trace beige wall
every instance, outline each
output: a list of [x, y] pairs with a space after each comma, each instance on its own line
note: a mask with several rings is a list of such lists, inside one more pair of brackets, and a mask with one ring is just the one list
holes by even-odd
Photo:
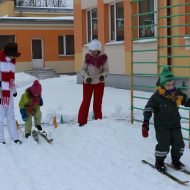
[[125, 74], [125, 57], [124, 44], [108, 44], [110, 45], [105, 45], [105, 52], [108, 56], [109, 66], [111, 75], [112, 74]]
[[[139, 53], [134, 53], [134, 62], [157, 62], [157, 52], [143, 52], [141, 53], [137, 52]], [[139, 65], [135, 64], [134, 67], [134, 73], [147, 74], [157, 74], [157, 66], [156, 64], [152, 65], [153, 64], [147, 64]], [[146, 42], [140, 43], [138, 42], [134, 43], [134, 50], [138, 50], [153, 49], [157, 49], [157, 42], [155, 41], [151, 42]]]
[[5, 16], [9, 15], [10, 16], [14, 16], [14, 1], [6, 1], [0, 4], [0, 16]]
[[14, 14], [14, 16], [30, 17], [55, 17], [62, 16], [60, 17], [65, 16], [73, 16], [73, 13], [72, 12], [68, 13], [57, 12], [57, 13], [40, 12], [26, 12], [22, 13], [24, 12], [15, 11]]
[[[56, 69], [54, 70], [58, 73], [72, 73], [76, 70], [75, 69], [74, 61], [46, 61], [45, 63], [45, 67], [48, 68]], [[16, 72], [24, 72], [28, 70], [31, 70], [32, 68], [32, 62], [17, 62], [16, 67]]]
[[[185, 43], [185, 45], [190, 45], [190, 38], [186, 38]], [[187, 50], [190, 50], [190, 47], [186, 47]]]
[[45, 64], [46, 68], [50, 68], [55, 69], [56, 72], [59, 73], [73, 73], [75, 70], [75, 66], [74, 61], [63, 61], [65, 62], [61, 61], [46, 61]]
[[29, 70], [33, 69], [32, 68], [32, 63], [30, 62], [17, 62], [16, 67], [16, 72], [23, 72]]
[[97, 5], [97, 0], [81, 0], [81, 7], [82, 9], [86, 9], [90, 8], [98, 6]]

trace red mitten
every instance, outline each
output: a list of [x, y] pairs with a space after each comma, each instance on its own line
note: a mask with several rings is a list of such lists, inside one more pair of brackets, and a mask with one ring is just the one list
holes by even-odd
[[148, 138], [149, 134], [148, 131], [149, 133], [149, 122], [148, 121], [144, 121], [142, 127], [142, 135], [144, 138]]

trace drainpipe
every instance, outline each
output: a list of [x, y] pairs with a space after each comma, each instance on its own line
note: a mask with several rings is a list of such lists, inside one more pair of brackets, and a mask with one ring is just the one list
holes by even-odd
[[[171, 48], [172, 43], [172, 39], [173, 38], [169, 37], [167, 39], [167, 46], [171, 46], [169, 47], [167, 47], [167, 56], [171, 56], [172, 54], [172, 46]], [[167, 30], [167, 36], [171, 36], [172, 34], [171, 27], [168, 27]], [[170, 26], [172, 24], [171, 19], [171, 17], [168, 17], [167, 20], [167, 26]], [[168, 57], [167, 60], [168, 65], [172, 65], [172, 58], [170, 57]], [[168, 7], [167, 10], [167, 16], [170, 16], [171, 14], [171, 7]], [[167, 0], [167, 6], [171, 6], [171, 0]], [[170, 69], [171, 71], [171, 66]]]

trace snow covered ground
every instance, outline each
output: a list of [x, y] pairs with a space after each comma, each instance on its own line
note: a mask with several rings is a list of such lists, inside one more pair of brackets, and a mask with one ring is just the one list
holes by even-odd
[[[6, 132], [7, 145], [0, 145], [0, 189], [13, 190], [127, 190], [161, 190], [159, 189], [169, 190], [188, 189], [188, 187], [182, 187], [141, 163], [142, 158], [154, 162], [154, 148], [156, 143], [153, 126], [150, 131], [150, 137], [146, 140], [141, 137], [141, 131], [140, 124], [130, 125], [130, 92], [126, 90], [122, 90], [111, 88], [106, 88], [103, 106], [103, 111], [106, 118], [101, 121], [90, 121], [86, 127], [80, 128], [76, 124], [78, 111], [82, 97], [82, 86], [76, 84], [76, 76], [62, 76], [61, 78], [44, 80], [41, 82], [43, 86], [43, 96], [45, 105], [42, 109], [43, 115], [43, 122], [51, 122], [54, 115], [58, 117], [62, 114], [65, 122], [73, 122], [61, 125], [56, 130], [51, 126], [45, 126], [49, 135], [54, 138], [54, 143], [50, 145], [42, 141], [40, 145], [37, 144], [31, 139], [26, 140], [21, 136], [24, 145], [19, 146], [10, 142]], [[18, 96], [15, 100], [15, 107], [16, 117], [19, 123], [23, 123], [19, 113], [18, 102], [24, 90], [36, 79], [20, 72], [16, 77], [17, 78]], [[189, 167], [190, 150], [186, 148], [183, 160]], [[175, 175], [187, 181], [190, 177], [174, 171], [170, 171]], [[137, 95], [141, 95], [150, 96], [150, 93], [136, 92]], [[145, 100], [138, 101], [137, 106], [144, 106]], [[138, 111], [134, 115], [140, 119], [142, 112]], [[92, 107], [89, 118], [92, 119]], [[168, 162], [170, 160], [168, 155]]]

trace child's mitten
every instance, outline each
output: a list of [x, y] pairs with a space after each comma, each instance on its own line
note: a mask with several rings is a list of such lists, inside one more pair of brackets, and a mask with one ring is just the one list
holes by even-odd
[[142, 135], [144, 138], [148, 138], [149, 134], [148, 131], [149, 133], [149, 121], [144, 121], [142, 127]]
[[20, 111], [23, 121], [26, 121], [28, 117], [26, 111], [26, 110], [27, 109], [23, 108], [21, 109], [20, 110]]

